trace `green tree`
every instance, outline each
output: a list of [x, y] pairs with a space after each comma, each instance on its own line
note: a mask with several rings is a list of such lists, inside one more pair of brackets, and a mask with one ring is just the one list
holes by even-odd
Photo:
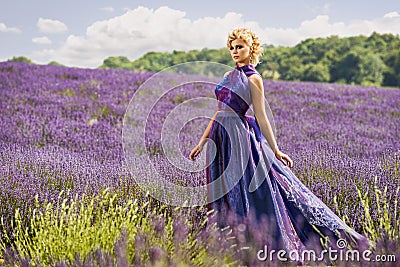
[[342, 80], [346, 82], [347, 83], [354, 83], [356, 82], [355, 78], [358, 74], [358, 70], [360, 61], [360, 55], [358, 51], [352, 51], [343, 56], [332, 69], [331, 74], [333, 81], [336, 82]]
[[47, 64], [49, 65], [60, 66], [64, 66], [63, 65], [56, 61], [52, 61]]
[[385, 40], [385, 36], [383, 35], [381, 35], [375, 32], [373, 32], [366, 40], [364, 46], [375, 52], [381, 52], [385, 51], [388, 43]]
[[383, 72], [384, 77], [383, 81], [383, 85], [388, 86], [400, 86], [400, 55], [399, 50], [395, 51], [388, 53], [386, 61], [388, 68]]
[[300, 80], [304, 71], [304, 66], [301, 60], [298, 56], [294, 55], [286, 58], [284, 58], [278, 63], [280, 64], [279, 73], [281, 74], [281, 78], [284, 80], [290, 80], [294, 81], [296, 80]]
[[32, 60], [24, 56], [15, 56], [13, 57], [7, 61], [14, 62], [20, 62], [33, 63]]
[[261, 72], [264, 79], [278, 80], [280, 77], [280, 75], [278, 70], [279, 66], [276, 62], [272, 62], [272, 61], [266, 63], [266, 69], [265, 69]]
[[306, 67], [302, 80], [306, 81], [325, 82], [329, 82], [330, 80], [330, 76], [329, 67], [321, 62], [316, 63], [318, 64], [308, 64]]
[[[342, 82], [352, 84], [400, 86], [400, 55], [400, 39], [398, 35], [386, 34], [379, 34], [374, 32], [369, 37], [363, 36], [356, 36], [341, 38], [335, 35], [325, 38], [307, 39], [292, 47], [264, 45], [264, 52], [257, 69], [266, 79], [297, 80], [301, 80], [325, 82]], [[158, 71], [179, 63], [194, 61], [204, 61], [217, 62], [234, 67], [234, 64], [226, 48], [216, 49], [205, 48], [200, 50], [180, 51], [175, 50], [169, 53], [149, 52], [143, 56], [131, 62], [125, 57], [111, 57], [105, 60], [101, 67], [112, 68], [123, 68], [135, 70]], [[201, 69], [201, 64], [189, 70], [185, 67], [185, 71], [200, 74], [207, 74], [208, 70]]]
[[103, 61], [103, 65], [99, 66], [102, 68], [120, 68], [129, 69], [131, 64], [130, 60], [127, 57], [123, 56], [119, 56], [117, 57], [110, 57], [106, 59]]
[[132, 62], [132, 67], [130, 68], [137, 70], [143, 70], [156, 71], [154, 72], [160, 71], [168, 67], [173, 65], [173, 57], [171, 53], [163, 52], [165, 53], [149, 52], [148, 52], [141, 58]]
[[363, 85], [371, 85], [378, 86], [382, 85], [383, 79], [384, 78], [383, 74], [386, 66], [382, 59], [378, 55], [370, 53], [365, 54], [361, 55], [359, 64], [358, 69], [358, 73], [355, 78], [355, 83]]
[[337, 71], [335, 74], [335, 79], [337, 80], [344, 79], [347, 83], [352, 84], [372, 85], [379, 86], [382, 84], [384, 78], [383, 74], [386, 68], [386, 66], [380, 56], [372, 53], [368, 50], [364, 49], [355, 49], [344, 56], [342, 60], [338, 62]]

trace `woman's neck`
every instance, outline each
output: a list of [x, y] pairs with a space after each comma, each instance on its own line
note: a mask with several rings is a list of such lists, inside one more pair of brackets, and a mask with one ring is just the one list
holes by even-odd
[[247, 57], [244, 61], [238, 62], [235, 64], [239, 67], [242, 67], [246, 65], [250, 65], [251, 63], [250, 59], [248, 58]]
[[250, 62], [246, 64], [244, 61], [243, 63], [239, 63], [235, 64], [238, 66], [236, 67], [241, 67], [246, 66], [252, 64]]

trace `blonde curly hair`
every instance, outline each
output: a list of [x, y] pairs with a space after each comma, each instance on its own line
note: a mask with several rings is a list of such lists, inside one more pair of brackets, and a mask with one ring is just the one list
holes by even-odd
[[251, 49], [250, 58], [250, 63], [255, 66], [260, 62], [260, 58], [262, 55], [263, 49], [259, 40], [258, 36], [251, 30], [247, 28], [239, 28], [232, 30], [228, 35], [227, 45], [228, 49], [231, 47], [231, 44], [234, 40], [239, 39], [243, 40]]

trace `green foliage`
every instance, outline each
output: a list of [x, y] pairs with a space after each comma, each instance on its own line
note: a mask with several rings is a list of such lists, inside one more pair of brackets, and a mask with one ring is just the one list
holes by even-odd
[[[383, 191], [378, 188], [375, 180], [375, 185], [372, 192], [368, 191], [363, 194], [358, 189], [358, 194], [365, 212], [363, 217], [361, 220], [364, 229], [370, 240], [377, 241], [382, 240], [382, 238], [388, 238], [391, 240], [398, 240], [400, 237], [400, 220], [398, 210], [399, 206], [398, 199], [400, 190], [400, 186], [396, 190], [394, 196], [389, 196], [388, 191], [388, 187], [386, 186]], [[394, 213], [391, 212], [389, 206], [393, 199], [394, 201]], [[376, 211], [376, 217], [372, 216], [372, 211]], [[385, 236], [381, 235], [385, 232]]]
[[65, 89], [67, 90], [57, 93], [60, 95], [71, 97], [74, 97], [76, 94], [77, 93], [70, 88]]
[[[169, 263], [175, 266], [205, 266], [226, 265], [233, 257], [233, 250], [222, 254], [208, 250], [207, 245], [221, 244], [222, 240], [217, 240], [219, 228], [215, 226], [208, 226], [208, 237], [205, 244], [198, 241], [200, 231], [205, 228], [208, 221], [194, 216], [196, 220], [191, 220], [190, 214], [200, 212], [199, 208], [186, 209], [178, 207], [174, 209], [151, 200], [145, 202], [139, 199], [123, 201], [115, 194], [105, 191], [99, 195], [94, 197], [84, 196], [80, 198], [61, 194], [54, 203], [40, 204], [36, 197], [36, 206], [30, 209], [30, 219], [27, 226], [25, 220], [17, 209], [14, 217], [12, 234], [4, 232], [0, 241], [0, 256], [5, 256], [6, 250], [16, 252], [20, 260], [28, 259], [31, 264], [41, 266], [54, 266], [62, 262], [70, 266], [78, 266], [78, 262], [93, 261], [92, 255], [108, 255], [111, 261], [108, 266], [121, 266], [121, 261], [127, 261], [125, 266], [137, 264], [145, 266], [164, 266]], [[16, 261], [15, 267], [21, 263]], [[155, 250], [157, 257], [152, 255]]]
[[32, 211], [33, 215], [28, 228], [24, 228], [22, 223], [23, 219], [17, 210], [15, 216], [15, 223], [14, 228], [16, 231], [14, 245], [15, 250], [19, 252], [22, 257], [28, 257], [32, 259], [39, 259], [44, 265], [51, 265], [62, 259], [72, 262], [76, 253], [82, 258], [92, 250], [96, 248], [102, 248], [106, 250], [112, 249], [115, 241], [120, 235], [121, 227], [128, 227], [132, 233], [136, 233], [139, 223], [145, 224], [148, 223], [142, 214], [137, 213], [138, 207], [137, 203], [130, 201], [125, 205], [121, 206], [117, 204], [115, 196], [105, 194], [101, 198], [85, 199], [78, 201], [76, 198], [68, 203], [66, 199], [62, 200], [60, 211], [51, 202], [42, 208], [37, 204], [35, 209]]
[[[102, 194], [93, 197], [85, 196], [72, 198], [67, 194], [61, 193], [54, 203], [39, 204], [37, 196], [35, 206], [29, 210], [29, 220], [21, 216], [17, 209], [13, 221], [13, 233], [3, 232], [0, 242], [0, 256], [13, 261], [9, 266], [25, 266], [28, 262], [30, 266], [57, 266], [61, 263], [65, 266], [87, 266], [81, 263], [90, 263], [94, 266], [108, 266], [164, 266], [168, 265], [179, 266], [235, 266], [238, 254], [242, 248], [238, 247], [237, 238], [229, 228], [221, 229], [214, 224], [208, 224], [206, 217], [212, 213], [204, 214], [198, 209], [171, 208], [166, 205], [161, 205], [150, 198], [146, 200], [135, 199], [122, 201], [118, 194], [113, 194], [106, 190]], [[358, 192], [358, 199], [365, 211], [364, 215], [360, 220], [364, 232], [377, 250], [378, 244], [386, 239], [390, 240], [399, 240], [400, 222], [398, 211], [399, 187], [392, 196], [386, 187], [381, 191], [375, 182], [370, 191], [364, 193]], [[334, 182], [333, 175], [337, 175], [328, 170], [320, 172], [328, 182]], [[334, 196], [333, 200], [336, 205], [342, 202]], [[93, 265], [102, 258], [103, 262]], [[395, 205], [392, 213], [390, 205]], [[348, 222], [348, 218], [344, 215], [343, 219]], [[205, 217], [196, 217], [196, 212], [200, 215]]]
[[[225, 49], [209, 49], [205, 48], [199, 51], [193, 50], [186, 52], [174, 50], [172, 53], [147, 52], [143, 57], [131, 62], [125, 57], [110, 57], [104, 60], [100, 68], [120, 68], [141, 71], [152, 71], [157, 72], [165, 69], [171, 66], [187, 62], [198, 61], [212, 61], [233, 66], [228, 51]], [[183, 67], [187, 73], [200, 74], [208, 75], [209, 70], [206, 70], [200, 67], [200, 65], [197, 66], [193, 65], [191, 70], [187, 70], [188, 66], [183, 66]]]
[[366, 53], [366, 54], [362, 55], [359, 66], [359, 70], [356, 77], [358, 83], [364, 85], [371, 85], [380, 86], [383, 81], [383, 73], [386, 67], [386, 66], [382, 59], [378, 55]]
[[390, 49], [392, 50], [385, 54], [384, 61], [388, 67], [384, 72], [384, 80], [383, 84], [390, 86], [399, 86], [400, 82], [400, 52], [399, 54], [400, 48], [400, 43], [397, 47], [391, 48]]
[[280, 64], [279, 71], [281, 74], [281, 78], [284, 80], [299, 81], [301, 80], [301, 76], [305, 69], [305, 66], [302, 61], [300, 57], [296, 55], [292, 55], [294, 56], [284, 58], [280, 60]]
[[13, 62], [20, 62], [33, 63], [30, 59], [24, 56], [17, 56], [19, 57], [14, 56], [13, 58], [8, 60], [8, 61]]
[[329, 66], [320, 62], [316, 64], [307, 64], [303, 76], [303, 80], [308, 81], [324, 82], [328, 82], [330, 81], [330, 77]]
[[52, 61], [47, 64], [49, 65], [60, 66], [64, 66], [63, 65], [56, 61]]
[[[380, 86], [400, 86], [400, 37], [390, 34], [379, 34], [374, 32], [369, 37], [363, 36], [357, 36], [341, 38], [337, 36], [332, 36], [325, 38], [307, 39], [292, 47], [275, 47], [271, 45], [264, 45], [264, 53], [261, 59], [261, 63], [257, 66], [257, 70], [262, 74], [265, 79], [276, 79], [296, 81], [330, 82]], [[143, 71], [160, 71], [173, 65], [193, 61], [209, 61], [234, 66], [227, 48], [215, 49], [205, 49], [199, 50], [166, 52], [162, 53], [152, 52], [147, 53], [142, 57], [131, 62], [125, 57], [112, 57], [105, 59], [101, 68], [122, 68]], [[194, 69], [189, 73], [206, 74], [207, 70], [199, 69]]]
[[131, 63], [128, 58], [123, 56], [118, 56], [120, 57], [110, 57], [104, 60], [103, 65], [102, 64], [101, 68], [115, 68], [130, 69], [131, 67]]

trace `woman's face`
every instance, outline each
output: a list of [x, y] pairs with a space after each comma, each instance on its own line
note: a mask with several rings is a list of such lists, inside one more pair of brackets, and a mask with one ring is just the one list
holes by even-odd
[[236, 39], [235, 40], [231, 42], [231, 45], [229, 49], [232, 58], [237, 64], [241, 66], [250, 64], [250, 48], [243, 39]]

